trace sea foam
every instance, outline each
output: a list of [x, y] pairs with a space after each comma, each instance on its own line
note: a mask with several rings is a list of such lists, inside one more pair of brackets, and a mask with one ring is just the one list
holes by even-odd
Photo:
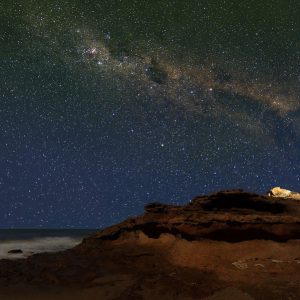
[[[65, 250], [71, 248], [75, 246], [81, 242], [82, 238], [76, 237], [78, 238], [72, 237], [41, 237], [39, 238], [30, 239], [22, 240], [23, 239], [17, 240], [10, 240], [0, 241], [0, 259], [14, 259], [25, 258], [33, 254], [47, 252], [56, 252]], [[22, 253], [7, 253], [11, 250], [18, 250], [18, 249], [22, 250]]]

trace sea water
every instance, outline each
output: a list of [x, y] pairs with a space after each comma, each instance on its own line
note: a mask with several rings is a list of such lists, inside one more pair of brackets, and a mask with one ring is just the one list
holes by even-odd
[[[57, 252], [71, 248], [79, 244], [83, 238], [92, 234], [97, 230], [65, 229], [0, 229], [0, 259], [14, 259], [25, 258], [33, 254], [45, 252]], [[21, 250], [23, 253], [8, 253], [12, 250]]]

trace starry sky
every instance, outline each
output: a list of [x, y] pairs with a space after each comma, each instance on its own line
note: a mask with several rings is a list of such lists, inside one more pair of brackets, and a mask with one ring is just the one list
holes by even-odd
[[197, 195], [222, 189], [239, 188], [264, 193], [272, 187], [277, 186], [300, 191], [300, 33], [299, 4], [295, 1], [277, 0], [223, 1], [193, 0], [89, 0], [83, 1], [69, 0], [0, 1], [0, 228], [100, 228], [141, 213], [146, 203], [156, 201], [182, 205]]

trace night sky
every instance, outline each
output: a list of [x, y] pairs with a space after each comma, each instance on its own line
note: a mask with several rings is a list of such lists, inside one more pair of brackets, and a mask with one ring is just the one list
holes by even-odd
[[275, 185], [300, 192], [300, 9], [296, 1], [266, 1], [140, 0], [60, 0], [0, 1], [0, 228], [35, 227], [51, 227], [98, 228], [116, 223], [130, 216], [142, 213], [145, 203], [156, 201], [177, 204], [185, 203], [197, 195], [223, 189], [238, 188], [263, 193]]

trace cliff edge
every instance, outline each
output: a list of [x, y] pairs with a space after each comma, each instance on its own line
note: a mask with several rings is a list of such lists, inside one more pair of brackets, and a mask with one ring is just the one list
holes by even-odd
[[[72, 249], [59, 253], [34, 255], [25, 260], [12, 261], [4, 260], [0, 261], [0, 295], [11, 295], [13, 286], [20, 283], [33, 300], [32, 291], [44, 285], [56, 290], [56, 299], [67, 299], [67, 297], [91, 299], [166, 299], [300, 299], [300, 201], [290, 198], [263, 196], [238, 190], [232, 190], [196, 197], [186, 205], [180, 206], [152, 203], [146, 206], [144, 215], [127, 219], [123, 222], [105, 229], [83, 240], [81, 244]], [[15, 299], [19, 299], [15, 293]]]

